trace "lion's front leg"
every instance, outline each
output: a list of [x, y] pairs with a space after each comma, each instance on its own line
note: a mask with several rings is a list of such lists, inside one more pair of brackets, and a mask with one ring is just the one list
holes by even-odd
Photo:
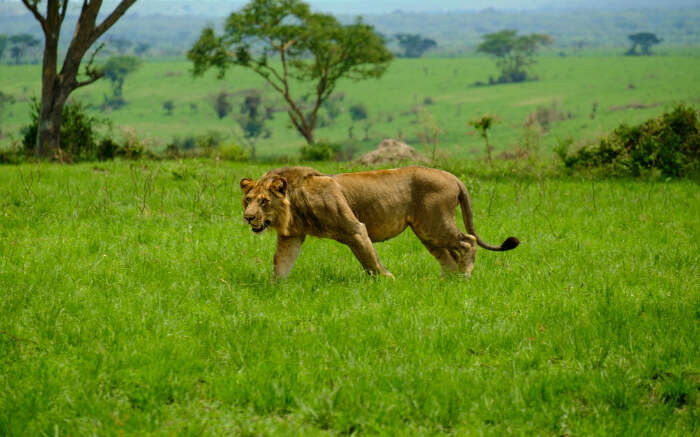
[[274, 258], [274, 274], [276, 279], [285, 279], [289, 274], [294, 264], [300, 253], [302, 244], [305, 238], [304, 236], [296, 237], [285, 237], [278, 234], [277, 241], [277, 249]]
[[368, 235], [364, 224], [357, 222], [356, 227], [356, 232], [353, 234], [344, 238], [340, 241], [348, 245], [367, 273], [373, 275], [377, 274], [394, 279], [394, 275], [384, 267], [379, 260], [375, 249]]

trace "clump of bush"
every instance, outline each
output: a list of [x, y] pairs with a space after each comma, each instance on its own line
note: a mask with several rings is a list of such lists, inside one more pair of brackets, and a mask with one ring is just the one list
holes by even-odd
[[[71, 162], [76, 161], [93, 160], [97, 158], [98, 143], [95, 127], [106, 122], [98, 118], [89, 116], [80, 102], [72, 100], [63, 107], [63, 119], [60, 132], [60, 146], [63, 159]], [[37, 99], [33, 99], [30, 108], [30, 114], [31, 120], [30, 124], [22, 129], [22, 141], [25, 153], [29, 156], [33, 155], [37, 140], [40, 103]]]
[[[141, 159], [146, 153], [145, 148], [133, 135], [126, 139], [122, 145], [109, 138], [99, 138], [98, 128], [109, 125], [107, 121], [87, 114], [83, 105], [77, 101], [70, 101], [64, 106], [60, 137], [60, 160], [67, 162], [73, 162], [102, 160], [109, 160], [118, 157], [125, 159]], [[39, 103], [35, 98], [31, 104], [30, 110], [31, 122], [21, 130], [23, 150], [21, 152], [24, 157], [30, 157], [34, 156], [38, 132]], [[2, 159], [8, 162], [17, 162], [17, 158], [10, 159]], [[14, 151], [15, 156], [18, 151]]]
[[302, 161], [323, 161], [334, 160], [341, 151], [341, 147], [339, 145], [324, 141], [323, 141], [312, 144], [303, 145], [300, 151]]
[[0, 164], [19, 164], [25, 161], [26, 156], [22, 147], [15, 141], [10, 147], [4, 149], [0, 149]]
[[531, 127], [538, 124], [544, 132], [548, 132], [553, 124], [557, 122], [573, 118], [573, 114], [570, 112], [565, 113], [560, 111], [556, 102], [554, 102], [549, 106], [538, 106], [536, 110], [527, 116], [524, 125], [526, 127]]
[[678, 177], [698, 173], [700, 169], [700, 149], [699, 112], [693, 108], [681, 104], [670, 112], [636, 126], [621, 125], [607, 137], [600, 140], [598, 144], [586, 146], [569, 155], [565, 149], [557, 151], [567, 168], [584, 168], [601, 167], [615, 174], [625, 174], [638, 175], [649, 169], [657, 169], [663, 176]]
[[222, 134], [218, 132], [212, 131], [205, 134], [197, 136], [187, 136], [183, 138], [174, 138], [171, 144], [168, 145], [165, 151], [165, 158], [210, 158], [233, 161], [239, 161], [249, 159], [250, 153], [238, 144], [231, 142], [226, 142]]

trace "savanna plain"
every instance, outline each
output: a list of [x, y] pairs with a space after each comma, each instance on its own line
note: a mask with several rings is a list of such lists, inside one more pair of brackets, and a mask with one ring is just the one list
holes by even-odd
[[[697, 431], [699, 370], [698, 191], [695, 181], [498, 176], [468, 166], [451, 168], [471, 189], [478, 233], [494, 243], [511, 234], [520, 237], [522, 245], [510, 253], [479, 252], [472, 279], [441, 278], [438, 265], [410, 231], [377, 246], [380, 259], [396, 276], [396, 281], [367, 278], [348, 249], [330, 240], [308, 240], [287, 282], [271, 281], [274, 234], [256, 236], [242, 223], [238, 179], [262, 174], [268, 166], [193, 160], [160, 162], [120, 162], [66, 166], [43, 164], [0, 167], [0, 369], [0, 429], [5, 434], [282, 434], [390, 433], [689, 435]], [[319, 169], [330, 173], [357, 169], [347, 164], [324, 163]]]
[[[514, 234], [522, 243], [506, 254], [479, 250], [472, 279], [441, 277], [439, 265], [410, 231], [375, 247], [396, 281], [367, 277], [348, 248], [330, 240], [308, 239], [288, 280], [272, 280], [273, 232], [256, 235], [243, 223], [239, 179], [259, 176], [276, 165], [275, 155], [293, 162], [301, 142], [281, 113], [271, 122], [272, 134], [259, 142], [262, 162], [229, 162], [212, 159], [117, 161], [63, 165], [40, 163], [0, 166], [0, 435], [310, 435], [361, 434], [694, 435], [700, 422], [700, 226], [700, 192], [694, 179], [601, 177], [558, 170], [552, 149], [564, 139], [592, 140], [623, 122], [636, 123], [657, 115], [676, 103], [698, 104], [698, 57], [548, 56], [535, 66], [539, 81], [489, 87], [472, 86], [497, 71], [487, 58], [397, 60], [381, 81], [340, 84], [347, 105], [359, 101], [367, 106], [370, 118], [355, 125], [354, 139], [348, 137], [349, 113], [319, 130], [318, 138], [357, 144], [358, 152], [374, 147], [381, 138], [402, 136], [427, 155], [433, 147], [418, 140], [426, 110], [442, 130], [436, 165], [457, 174], [471, 192], [477, 233], [492, 244]], [[159, 148], [175, 137], [218, 130], [237, 139], [231, 119], [218, 119], [208, 102], [221, 86], [233, 91], [262, 86], [244, 73], [191, 79], [186, 62], [148, 62], [124, 83], [125, 108], [100, 115]], [[0, 66], [0, 85], [19, 98], [2, 113], [6, 146], [28, 118], [27, 100], [38, 90], [38, 66]], [[481, 139], [465, 123], [486, 113], [500, 117], [490, 137], [497, 152], [527, 148], [528, 158], [485, 164]], [[523, 122], [538, 106], [554, 107], [562, 116], [546, 132], [524, 133]], [[99, 83], [76, 94], [95, 113], [109, 85]], [[366, 169], [351, 161], [310, 164], [327, 174]], [[161, 104], [168, 98], [175, 102], [172, 114], [166, 114]]]

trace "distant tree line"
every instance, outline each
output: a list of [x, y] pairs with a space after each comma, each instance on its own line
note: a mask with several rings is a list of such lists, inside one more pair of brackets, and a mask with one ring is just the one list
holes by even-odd
[[0, 61], [5, 57], [10, 63], [18, 65], [29, 62], [29, 56], [34, 55], [31, 59], [36, 60], [37, 58], [37, 50], [41, 42], [41, 41], [30, 34], [24, 33], [12, 35], [0, 34]]

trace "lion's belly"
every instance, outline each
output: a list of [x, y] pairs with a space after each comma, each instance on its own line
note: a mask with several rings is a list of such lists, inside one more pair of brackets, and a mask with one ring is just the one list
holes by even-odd
[[359, 202], [361, 207], [351, 204], [351, 208], [360, 222], [365, 224], [370, 239], [374, 242], [383, 241], [394, 237], [403, 232], [410, 222], [409, 212], [406, 204], [397, 204], [393, 205], [384, 203], [368, 202]]
[[339, 174], [333, 177], [341, 186], [342, 192], [354, 214], [366, 227], [371, 241], [382, 241], [392, 238], [404, 231], [406, 227], [412, 223], [412, 216], [415, 212], [415, 203], [423, 204], [426, 195], [437, 192], [441, 189], [440, 183], [432, 183], [436, 180], [443, 183], [444, 173], [437, 170], [414, 167], [408, 168]]

